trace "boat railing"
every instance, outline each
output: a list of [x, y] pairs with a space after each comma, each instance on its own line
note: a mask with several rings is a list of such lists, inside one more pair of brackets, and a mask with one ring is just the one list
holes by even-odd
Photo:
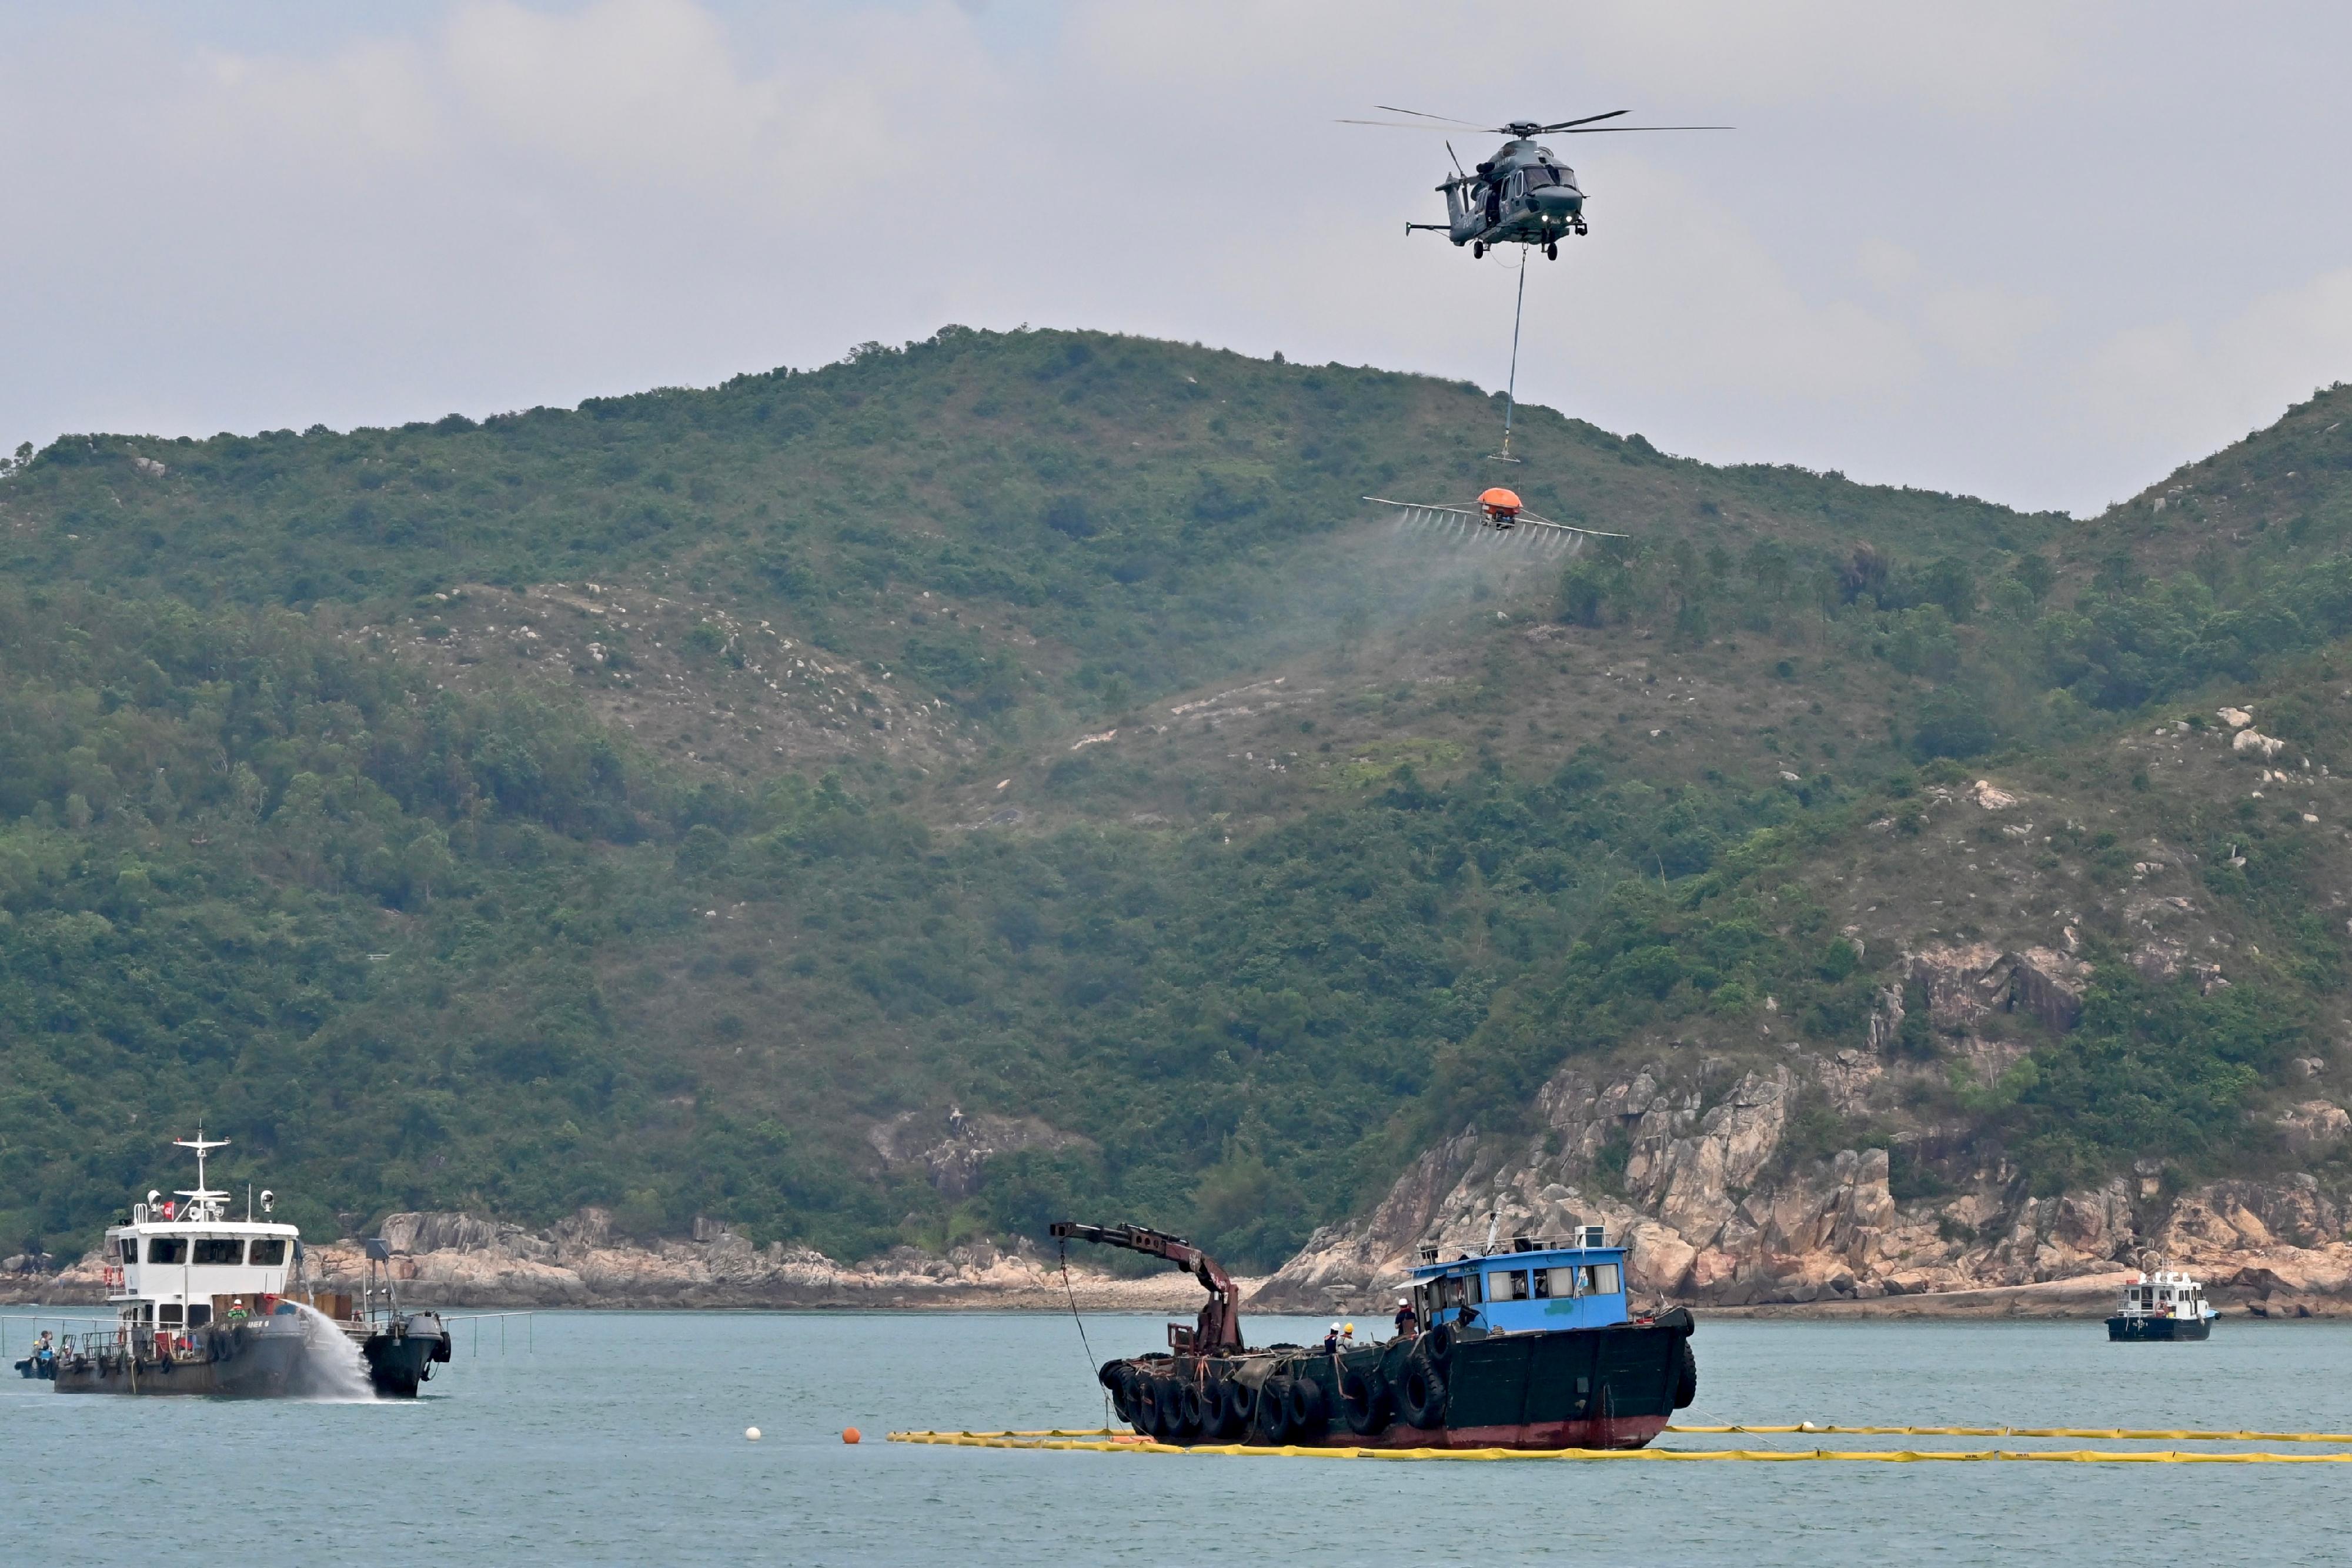
[[89, 1324], [89, 1333], [102, 1333], [118, 1322], [112, 1317], [91, 1317], [46, 1313], [0, 1316], [0, 1362], [12, 1359], [12, 1347], [20, 1352], [36, 1344], [44, 1325], [58, 1325], [54, 1342], [61, 1354], [65, 1345], [79, 1337], [68, 1324]]

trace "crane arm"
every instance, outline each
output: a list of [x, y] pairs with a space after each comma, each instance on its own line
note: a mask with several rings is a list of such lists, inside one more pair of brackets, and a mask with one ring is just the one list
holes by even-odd
[[1181, 1238], [1134, 1225], [1104, 1227], [1061, 1220], [1050, 1225], [1049, 1233], [1057, 1239], [1076, 1239], [1162, 1258], [1191, 1272], [1210, 1294], [1200, 1312], [1192, 1340], [1192, 1349], [1202, 1354], [1242, 1350], [1237, 1287], [1228, 1273], [1213, 1258]]

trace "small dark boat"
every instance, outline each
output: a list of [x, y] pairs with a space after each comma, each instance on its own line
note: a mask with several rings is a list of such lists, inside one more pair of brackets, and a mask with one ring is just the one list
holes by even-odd
[[1682, 1308], [1639, 1318], [1630, 1313], [1623, 1278], [1624, 1249], [1606, 1246], [1599, 1227], [1585, 1228], [1572, 1245], [1546, 1245], [1521, 1237], [1506, 1249], [1440, 1262], [1432, 1252], [1411, 1272], [1412, 1332], [1361, 1346], [1335, 1336], [1320, 1349], [1285, 1343], [1250, 1350], [1243, 1343], [1234, 1283], [1215, 1261], [1183, 1239], [1134, 1226], [1104, 1228], [1060, 1222], [1051, 1233], [1160, 1256], [1195, 1274], [1211, 1296], [1193, 1325], [1170, 1324], [1170, 1351], [1108, 1362], [1097, 1374], [1118, 1414], [1139, 1432], [1163, 1442], [1386, 1448], [1628, 1448], [1644, 1447], [1696, 1393], [1692, 1317]]
[[2124, 1285], [2116, 1313], [2105, 1320], [2110, 1341], [2192, 1342], [2208, 1340], [2216, 1312], [2205, 1298], [2201, 1284], [2186, 1273], [2158, 1267], [2152, 1270], [2143, 1268], [2137, 1279]]

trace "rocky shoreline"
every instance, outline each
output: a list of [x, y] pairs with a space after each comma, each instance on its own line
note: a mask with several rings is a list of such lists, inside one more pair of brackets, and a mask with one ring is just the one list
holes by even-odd
[[2177, 1186], [2160, 1166], [2094, 1188], [2040, 1197], [2021, 1193], [2012, 1173], [1995, 1165], [1927, 1196], [1895, 1197], [1888, 1148], [1863, 1148], [1809, 1162], [1784, 1157], [1783, 1146], [1801, 1095], [1860, 1098], [1885, 1068], [1865, 1053], [1851, 1051], [1734, 1071], [1720, 1059], [1652, 1062], [1615, 1082], [1576, 1067], [1555, 1076], [1538, 1101], [1544, 1126], [1531, 1136], [1484, 1136], [1469, 1129], [1423, 1154], [1367, 1217], [1323, 1229], [1256, 1292], [1261, 1310], [1366, 1312], [1383, 1303], [1422, 1249], [1475, 1252], [1489, 1235], [1561, 1238], [1578, 1225], [1598, 1223], [1629, 1248], [1628, 1280], [1646, 1298], [1727, 1314], [1842, 1317], [2105, 1316], [2124, 1277], [2148, 1258], [2197, 1273], [2221, 1312], [2271, 1318], [2352, 1316], [2352, 1247], [2345, 1237], [2351, 1204], [2307, 1173]]
[[[721, 1225], [701, 1221], [691, 1238], [642, 1244], [614, 1235], [608, 1212], [592, 1207], [541, 1231], [464, 1213], [395, 1213], [380, 1227], [404, 1301], [421, 1306], [477, 1309], [911, 1309], [1063, 1311], [1192, 1312], [1202, 1298], [1198, 1283], [1178, 1272], [1125, 1279], [1072, 1264], [1066, 1280], [1057, 1260], [1031, 1248], [960, 1247], [940, 1257], [906, 1247], [856, 1264], [842, 1264], [813, 1249], [773, 1243], [761, 1248]], [[0, 1302], [60, 1305], [102, 1302], [104, 1260], [95, 1251], [63, 1270], [0, 1273]], [[313, 1260], [330, 1289], [357, 1289], [367, 1269], [359, 1240], [342, 1240], [315, 1248]]]
[[[2258, 1178], [2195, 1183], [2155, 1158], [2099, 1186], [2037, 1196], [1997, 1154], [1979, 1161], [1965, 1125], [1938, 1125], [1906, 1112], [1957, 1070], [1990, 1084], [2029, 1051], [1995, 1015], [2026, 1014], [2039, 1029], [2062, 1031], [2076, 1023], [2085, 966], [2053, 950], [1970, 944], [1906, 953], [1871, 1019], [1866, 1048], [1820, 1051], [1762, 1029], [1762, 1044], [1672, 1040], [1630, 1049], [1618, 1066], [1571, 1061], [1540, 1088], [1526, 1127], [1503, 1135], [1465, 1128], [1421, 1154], [1370, 1213], [1321, 1229], [1271, 1277], [1245, 1281], [1244, 1311], [1385, 1318], [1414, 1258], [1478, 1250], [1490, 1236], [1558, 1239], [1591, 1223], [1628, 1248], [1628, 1279], [1643, 1300], [1727, 1315], [2105, 1317], [2127, 1270], [2157, 1257], [2198, 1275], [2222, 1312], [2270, 1318], [2352, 1317], [2351, 1114], [2327, 1057], [2296, 1061], [2298, 1099], [2265, 1110], [2264, 1142], [2313, 1168]], [[691, 1237], [645, 1243], [615, 1235], [607, 1212], [591, 1207], [542, 1230], [463, 1213], [396, 1213], [380, 1226], [405, 1296], [419, 1304], [474, 1308], [859, 1308], [1194, 1312], [1199, 1285], [1173, 1270], [1132, 1279], [1048, 1257], [1030, 1244], [961, 1246], [940, 1257], [905, 1247], [853, 1264], [783, 1243], [757, 1246], [717, 1221], [697, 1220]], [[1041, 1123], [950, 1114], [945, 1140], [905, 1117], [877, 1132], [883, 1158], [922, 1163], [943, 1191], [970, 1191], [988, 1154], [1059, 1137]], [[0, 1301], [95, 1302], [103, 1297], [96, 1252], [58, 1273], [45, 1258], [0, 1261]], [[1892, 1049], [1904, 1030], [1906, 993], [1951, 1047], [1929, 1061]], [[1882, 1145], [1829, 1151], [1810, 1143], [1826, 1111], [1832, 1126], [1877, 1128]], [[322, 1246], [319, 1260], [340, 1285], [364, 1272], [358, 1242]]]

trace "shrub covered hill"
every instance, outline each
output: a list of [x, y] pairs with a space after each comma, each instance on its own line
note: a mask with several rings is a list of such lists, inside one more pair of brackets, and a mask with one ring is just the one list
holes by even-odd
[[[1523, 411], [1529, 505], [1630, 537], [1563, 562], [1518, 544], [1402, 534], [1359, 497], [1474, 495], [1498, 401], [1462, 384], [1090, 334], [949, 330], [819, 370], [392, 430], [61, 439], [0, 477], [0, 1244], [78, 1252], [126, 1193], [173, 1173], [163, 1140], [198, 1120], [308, 1228], [358, 1229], [392, 1209], [464, 1208], [535, 1223], [596, 1203], [635, 1235], [679, 1234], [697, 1215], [845, 1257], [1031, 1232], [1065, 1210], [1180, 1228], [1242, 1265], [1273, 1267], [1463, 1127], [1536, 1129], [1546, 1080], [1696, 1040], [1740, 1071], [1850, 1049], [1898, 1064], [1869, 1095], [1813, 1107], [1789, 1161], [1895, 1139], [1916, 1193], [1994, 1167], [2026, 1191], [2084, 1186], [2152, 1159], [2186, 1179], [2278, 1167], [2277, 1113], [2335, 1068], [2350, 805], [2336, 802], [2352, 684], [2352, 448], [2339, 392], [2090, 522], [1780, 467], [1710, 467], [1555, 414]], [[1886, 1009], [1937, 944], [2065, 953], [2081, 1022], [2013, 1010], [1946, 1030]], [[2250, 707], [2274, 754], [2233, 749], [2221, 706]], [[1987, 811], [1969, 789], [1982, 777], [2026, 805]], [[1622, 1139], [1591, 1178], [1623, 1191]]]

